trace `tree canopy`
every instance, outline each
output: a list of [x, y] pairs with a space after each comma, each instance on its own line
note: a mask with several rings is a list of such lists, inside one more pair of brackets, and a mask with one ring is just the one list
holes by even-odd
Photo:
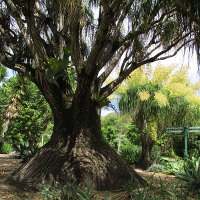
[[[98, 93], [100, 93], [101, 98], [109, 96], [128, 75], [135, 69], [143, 64], [162, 59], [164, 59], [164, 54], [175, 47], [178, 48], [171, 54], [175, 54], [180, 48], [193, 41], [194, 44], [196, 27], [189, 29], [184, 23], [179, 23], [180, 19], [175, 6], [164, 1], [121, 1], [117, 0], [108, 2], [88, 1], [65, 1], [61, 0], [55, 1], [5, 1], [1, 0], [1, 58], [1, 62], [6, 66], [28, 76], [35, 82], [41, 82], [41, 76], [46, 76], [48, 81], [53, 83], [69, 97], [73, 96], [73, 85], [71, 79], [77, 80], [83, 70], [86, 75], [95, 77], [96, 83], [101, 89]], [[120, 66], [119, 76], [109, 84], [102, 87], [105, 80], [110, 74], [116, 66]], [[105, 71], [100, 76], [98, 75], [101, 70]]]
[[[119, 105], [121, 112], [128, 113], [132, 116], [140, 133], [142, 144], [142, 154], [138, 164], [139, 167], [146, 169], [151, 165], [151, 161], [150, 154], [152, 149], [156, 142], [162, 138], [165, 132], [164, 127], [178, 126], [179, 127], [184, 125], [184, 119], [189, 124], [199, 123], [200, 111], [200, 98], [197, 94], [199, 83], [191, 84], [188, 78], [187, 73], [188, 67], [184, 67], [174, 72], [174, 66], [167, 67], [159, 66], [153, 72], [151, 68], [143, 67], [135, 70], [131, 75], [119, 89], [118, 96], [119, 94]], [[168, 141], [163, 145], [169, 144], [171, 137], [168, 137]]]

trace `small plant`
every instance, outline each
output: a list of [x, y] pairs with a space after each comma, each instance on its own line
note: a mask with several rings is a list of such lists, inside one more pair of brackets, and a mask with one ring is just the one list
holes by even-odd
[[17, 153], [18, 151], [19, 155], [19, 158], [22, 159], [22, 162], [26, 162], [27, 161], [35, 154], [38, 149], [38, 146], [33, 146], [28, 143], [22, 143], [19, 145], [15, 145], [14, 147]]
[[134, 180], [133, 182], [133, 177], [131, 175], [131, 178], [128, 182], [128, 183], [124, 185], [124, 188], [127, 192], [129, 197], [132, 197], [133, 195], [133, 191], [137, 188], [137, 184], [136, 184]]
[[195, 190], [199, 192], [197, 193], [200, 193], [200, 158], [198, 155], [197, 157], [193, 156], [190, 158], [186, 158], [183, 168], [183, 172], [180, 172], [175, 174], [178, 178], [187, 182], [187, 184], [191, 190]]
[[1, 142], [0, 145], [0, 153], [3, 154], [7, 154], [11, 153], [13, 149], [12, 150], [12, 145], [6, 142]]
[[163, 165], [158, 164], [154, 164], [150, 167], [149, 167], [147, 171], [152, 172], [158, 173], [159, 172], [164, 172], [164, 168], [165, 169]]
[[[44, 196], [44, 200], [83, 200], [98, 200], [99, 198], [93, 191], [93, 189], [92, 184], [88, 184], [86, 188], [85, 189], [81, 189], [75, 185], [75, 181], [74, 183], [66, 183], [65, 185], [61, 185], [57, 183], [55, 184], [57, 185], [53, 186], [45, 185], [47, 186], [41, 185], [41, 192]], [[109, 200], [109, 197], [108, 197], [104, 200]]]
[[130, 164], [132, 164], [137, 163], [140, 157], [141, 153], [141, 147], [133, 145], [128, 145], [124, 147], [123, 146], [121, 153], [120, 153], [122, 158], [123, 158]]
[[169, 162], [165, 165], [164, 169], [165, 167], [165, 173], [170, 175], [174, 175], [178, 172], [182, 171], [183, 166], [183, 162], [181, 161], [176, 161], [174, 162]]
[[137, 188], [133, 184], [131, 180], [130, 181], [126, 186], [125, 188], [128, 194], [130, 200], [164, 200], [168, 199], [171, 200], [175, 200], [182, 199], [187, 200], [187, 196], [186, 198], [185, 195], [182, 185], [178, 183], [174, 184], [170, 184], [163, 182], [160, 178], [160, 182], [155, 185], [152, 183], [154, 183], [154, 179], [153, 175], [146, 181], [148, 182], [148, 186], [147, 187]]
[[183, 162], [184, 164], [183, 160], [179, 159], [178, 161], [174, 159], [167, 157], [161, 157], [161, 162], [164, 167], [163, 171], [162, 172], [169, 175], [174, 175], [178, 172], [181, 172], [183, 169]]

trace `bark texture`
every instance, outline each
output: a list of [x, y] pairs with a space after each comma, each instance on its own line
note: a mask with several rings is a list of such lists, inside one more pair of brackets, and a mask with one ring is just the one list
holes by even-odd
[[151, 155], [150, 157], [151, 153], [151, 149], [152, 149], [150, 144], [146, 144], [145, 146], [142, 146], [142, 154], [137, 164], [137, 167], [142, 169], [144, 170], [148, 169], [151, 165], [152, 164], [151, 161]]
[[136, 121], [139, 132], [141, 137], [142, 147], [142, 153], [140, 158], [137, 164], [137, 167], [140, 168], [144, 170], [148, 169], [151, 165], [151, 151], [155, 143], [156, 142], [152, 140], [150, 135], [146, 134], [145, 134], [144, 130], [145, 124], [145, 119], [144, 121], [145, 116], [143, 112], [138, 112], [136, 117]]
[[100, 117], [94, 102], [87, 103], [88, 106], [84, 106], [84, 102], [79, 102], [74, 104], [70, 110], [65, 111], [65, 117], [60, 118], [55, 116], [55, 122], [54, 131], [51, 140], [43, 147], [38, 151], [34, 157], [24, 164], [15, 172], [12, 175], [8, 180], [9, 183], [26, 188], [28, 187], [36, 190], [38, 183], [47, 184], [54, 184], [56, 181], [62, 184], [75, 181], [81, 187], [85, 187], [87, 184], [92, 182], [95, 190], [111, 190], [122, 189], [123, 185], [127, 183], [133, 175], [134, 181], [138, 181], [145, 185], [145, 181], [108, 145], [102, 137], [100, 129]]

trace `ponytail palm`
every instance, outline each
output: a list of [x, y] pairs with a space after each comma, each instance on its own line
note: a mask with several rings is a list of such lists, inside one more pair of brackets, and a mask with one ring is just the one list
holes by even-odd
[[[28, 0], [0, 0], [0, 62], [7, 67], [16, 71], [27, 77], [36, 84], [51, 107], [54, 118], [54, 127], [51, 139], [48, 144], [41, 148], [29, 162], [14, 173], [10, 179], [10, 183], [27, 186], [28, 185], [36, 187], [36, 183], [48, 183], [52, 184], [56, 181], [63, 183], [77, 181], [82, 187], [86, 185], [87, 180], [92, 181], [96, 189], [119, 189], [132, 176], [144, 183], [134, 170], [127, 165], [119, 156], [103, 139], [100, 126], [100, 108], [108, 103], [107, 99], [131, 73], [142, 65], [174, 56], [182, 47], [194, 43], [195, 37], [195, 27], [189, 29], [178, 21], [177, 9], [171, 0], [136, 0], [132, 1], [112, 0], [108, 1], [104, 0], [99, 1], [95, 0]], [[106, 85], [106, 80], [115, 69], [119, 69], [116, 78]], [[169, 56], [164, 54], [170, 51]]]
[[[187, 75], [187, 68], [183, 68], [172, 74], [172, 67], [166, 67], [158, 66], [154, 72], [150, 72], [150, 76], [146, 73], [147, 69], [143, 68], [135, 71], [130, 78], [125, 83], [118, 93], [119, 97], [119, 107], [121, 112], [129, 113], [133, 118], [138, 128], [141, 137], [142, 145], [142, 154], [138, 164], [139, 167], [146, 169], [151, 165], [150, 155], [151, 151], [157, 140], [163, 137], [164, 131], [164, 127], [179, 126], [183, 126], [185, 119], [191, 125], [198, 121], [200, 114], [200, 98], [196, 94], [195, 83], [193, 86], [189, 81]], [[165, 150], [169, 144], [171, 137], [169, 135], [168, 140], [161, 151]]]
[[[163, 112], [167, 102], [165, 103], [166, 97], [163, 93], [161, 86], [157, 84], [153, 84], [149, 81], [141, 85], [132, 85], [127, 89], [125, 93], [120, 94], [119, 107], [122, 112], [128, 112], [133, 118], [136, 123], [138, 129], [141, 137], [142, 147], [142, 154], [137, 166], [143, 169], [147, 169], [151, 165], [151, 161], [150, 154], [152, 149], [158, 138], [158, 125], [157, 120], [161, 112]], [[159, 103], [156, 98], [156, 94], [163, 95], [163, 100], [164, 98], [163, 104]]]

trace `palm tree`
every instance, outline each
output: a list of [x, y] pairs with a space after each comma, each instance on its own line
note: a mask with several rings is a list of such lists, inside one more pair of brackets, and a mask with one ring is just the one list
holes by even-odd
[[[10, 179], [10, 183], [14, 183], [18, 186], [23, 184], [32, 186], [42, 181], [52, 183], [56, 181], [64, 182], [77, 180], [78, 184], [85, 186], [87, 178], [93, 183], [96, 189], [120, 189], [130, 176], [139, 177], [136, 172], [103, 140], [100, 125], [100, 108], [108, 103], [107, 99], [132, 72], [143, 64], [165, 59], [174, 55], [184, 46], [190, 44], [194, 41], [193, 28], [189, 30], [177, 22], [177, 10], [174, 4], [166, 6], [169, 0], [139, 0], [129, 1], [113, 0], [109, 1], [83, 0], [28, 0], [0, 0], [0, 45], [0, 60], [5, 66], [18, 72], [27, 77], [37, 85], [51, 107], [54, 117], [54, 128], [52, 136], [48, 144], [41, 148], [29, 162], [14, 173]], [[105, 85], [106, 80], [117, 66], [119, 66], [118, 77]], [[173, 50], [169, 56], [164, 56], [169, 50]], [[23, 58], [27, 58], [29, 62], [23, 62]], [[93, 11], [98, 11], [94, 16]], [[34, 59], [34, 64], [29, 61]]]
[[[183, 68], [172, 75], [172, 68], [163, 67], [161, 66], [155, 70], [151, 79], [146, 75], [145, 70], [140, 69], [135, 71], [132, 75], [130, 79], [126, 81], [125, 89], [118, 93], [119, 95], [119, 107], [122, 112], [128, 113], [132, 116], [141, 136], [142, 150], [142, 154], [138, 162], [138, 168], [147, 169], [151, 164], [151, 159], [150, 157], [151, 151], [157, 140], [161, 138], [164, 133], [164, 127], [177, 126], [183, 126], [185, 118], [189, 124], [193, 124], [199, 117], [200, 98], [195, 96], [196, 92], [193, 85], [191, 85], [186, 75], [187, 70]], [[169, 136], [159, 155], [169, 146], [172, 136]]]
[[0, 140], [3, 141], [4, 137], [4, 135], [8, 129], [10, 122], [10, 121], [14, 119], [18, 116], [19, 112], [18, 108], [20, 104], [21, 95], [23, 94], [23, 87], [24, 81], [23, 83], [23, 78], [18, 75], [19, 76], [11, 78], [5, 82], [10, 86], [5, 88], [7, 89], [2, 88], [2, 94], [3, 92], [5, 96], [10, 97], [6, 100], [8, 100], [8, 102], [4, 103], [5, 109], [3, 113], [4, 119], [3, 123], [2, 125], [3, 129], [1, 133]]

